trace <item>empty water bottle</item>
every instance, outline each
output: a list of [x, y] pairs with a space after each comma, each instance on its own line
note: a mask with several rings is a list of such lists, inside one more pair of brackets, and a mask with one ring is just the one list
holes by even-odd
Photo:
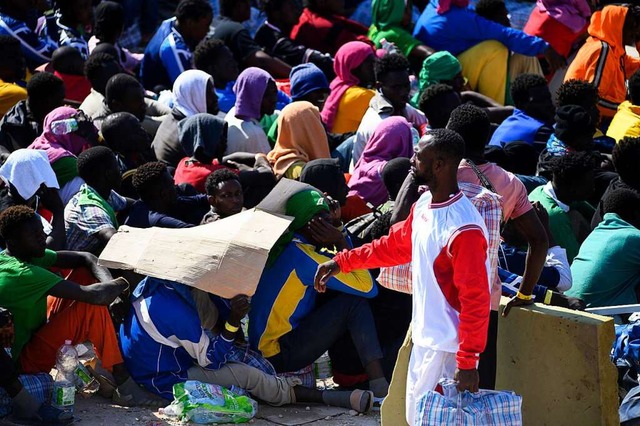
[[64, 345], [60, 347], [57, 353], [56, 366], [57, 373], [54, 381], [52, 401], [52, 405], [67, 414], [72, 416], [74, 410], [76, 386], [75, 385], [75, 370], [78, 363], [78, 356], [76, 351], [70, 340], [66, 340]]
[[53, 134], [58, 135], [63, 135], [71, 133], [78, 130], [78, 121], [74, 118], [70, 118], [61, 120], [54, 121], [51, 125], [51, 130]]
[[395, 45], [395, 44], [388, 41], [384, 38], [380, 41], [381, 48], [385, 50], [388, 54], [395, 54], [400, 53]]

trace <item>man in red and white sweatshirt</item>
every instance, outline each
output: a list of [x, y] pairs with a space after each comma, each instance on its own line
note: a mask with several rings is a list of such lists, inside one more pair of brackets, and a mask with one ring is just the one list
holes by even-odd
[[457, 170], [464, 153], [464, 142], [458, 134], [449, 129], [430, 130], [419, 142], [412, 160], [412, 171], [416, 180], [429, 186], [430, 190], [424, 193], [415, 204], [409, 217], [391, 228], [389, 235], [353, 250], [340, 252], [333, 260], [320, 265], [316, 274], [315, 286], [317, 291], [324, 292], [327, 279], [340, 272], [347, 272], [357, 269], [387, 267], [412, 262], [413, 284], [413, 314], [412, 325], [413, 345], [407, 380], [407, 422], [413, 425], [417, 415], [417, 403], [427, 391], [434, 390], [441, 378], [453, 378], [457, 380], [459, 390], [477, 391], [479, 379], [477, 368], [479, 356], [486, 344], [490, 307], [489, 263], [487, 257], [487, 232], [484, 221], [477, 210], [458, 188]]

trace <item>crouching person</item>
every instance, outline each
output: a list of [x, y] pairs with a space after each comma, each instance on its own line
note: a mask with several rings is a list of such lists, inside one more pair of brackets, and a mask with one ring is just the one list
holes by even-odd
[[298, 386], [299, 379], [276, 377], [274, 367], [264, 358], [236, 341], [243, 340], [239, 333], [240, 321], [249, 311], [249, 298], [240, 294], [230, 300], [231, 312], [223, 324], [218, 323], [212, 330], [203, 328], [200, 315], [190, 287], [171, 281], [147, 277], [137, 287], [132, 295], [132, 308], [120, 330], [121, 344], [126, 365], [136, 381], [147, 389], [167, 399], [171, 399], [173, 385], [188, 380], [195, 380], [227, 387], [235, 386], [244, 389], [258, 399], [276, 406], [300, 402], [317, 402], [340, 406], [362, 412], [368, 411], [373, 401], [371, 393], [362, 391], [345, 392], [319, 391]]

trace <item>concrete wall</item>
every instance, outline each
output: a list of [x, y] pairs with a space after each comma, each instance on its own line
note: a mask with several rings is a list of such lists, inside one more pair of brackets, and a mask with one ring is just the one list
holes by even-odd
[[536, 305], [525, 309], [513, 309], [507, 318], [499, 318], [497, 389], [511, 389], [523, 396], [523, 424], [540, 426], [547, 425], [619, 425], [618, 409], [617, 372], [615, 366], [610, 362], [609, 355], [615, 337], [613, 319], [544, 305]]

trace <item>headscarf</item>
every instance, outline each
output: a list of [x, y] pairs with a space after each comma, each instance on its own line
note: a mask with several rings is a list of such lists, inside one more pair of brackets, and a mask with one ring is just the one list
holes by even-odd
[[224, 120], [210, 114], [204, 113], [197, 114], [182, 120], [178, 123], [179, 140], [185, 152], [189, 156], [193, 156], [198, 148], [202, 148], [204, 154], [208, 157], [215, 157], [222, 135], [225, 125]]
[[419, 90], [413, 98], [412, 103], [417, 105], [420, 94], [430, 86], [445, 81], [451, 80], [459, 74], [463, 70], [458, 59], [447, 51], [440, 51], [431, 55], [424, 60], [419, 76]]
[[210, 81], [213, 85], [213, 79], [208, 73], [198, 70], [187, 70], [178, 76], [173, 85], [174, 108], [179, 111], [187, 117], [197, 114], [207, 112], [207, 85]]
[[363, 152], [356, 165], [349, 184], [351, 190], [350, 195], [354, 193], [375, 206], [379, 206], [388, 200], [389, 195], [381, 176], [382, 170], [386, 163], [394, 158], [403, 157], [408, 158], [412, 156], [413, 140], [410, 126], [404, 117], [395, 116], [383, 120], [377, 127], [367, 143]]
[[314, 187], [323, 193], [327, 194], [337, 201], [342, 205], [345, 205], [348, 187], [338, 159], [330, 158], [332, 159], [319, 159], [313, 160], [307, 163], [302, 170], [300, 177], [300, 182], [306, 183]]
[[269, 82], [274, 81], [270, 74], [259, 68], [253, 67], [249, 67], [240, 74], [233, 87], [233, 91], [236, 95], [235, 112], [236, 117], [259, 120], [261, 117], [261, 106], [263, 98]]
[[32, 149], [19, 149], [10, 154], [6, 161], [0, 168], [0, 176], [5, 182], [10, 183], [14, 186], [18, 193], [24, 200], [28, 200], [35, 195], [43, 183], [48, 188], [60, 188], [55, 174], [44, 151]]
[[591, 10], [587, 0], [537, 0], [537, 6], [540, 11], [547, 14], [555, 20], [566, 26], [575, 33], [580, 32], [589, 21], [591, 14]]
[[67, 119], [72, 117], [78, 113], [76, 109], [64, 106], [55, 109], [48, 114], [45, 118], [43, 127], [45, 131], [28, 147], [31, 149], [45, 150], [47, 154], [50, 164], [64, 157], [71, 157], [79, 155], [83, 150], [89, 146], [89, 142], [77, 132], [73, 132], [61, 135], [55, 135], [52, 130], [52, 124], [57, 121]]
[[352, 74], [353, 70], [358, 67], [368, 58], [374, 55], [374, 52], [370, 45], [359, 41], [345, 43], [337, 52], [334, 61], [334, 71], [336, 76], [330, 85], [331, 92], [324, 106], [322, 113], [322, 120], [330, 131], [333, 127], [334, 121], [337, 114], [340, 101], [345, 92], [351, 87], [359, 84], [359, 79]]
[[436, 10], [438, 14], [443, 14], [449, 11], [451, 5], [462, 8], [467, 8], [469, 5], [469, 0], [439, 0]]
[[330, 152], [326, 132], [322, 124], [320, 114], [317, 108], [308, 101], [297, 101], [288, 105], [282, 110], [278, 119], [278, 135], [276, 143], [273, 149], [268, 155], [268, 159], [273, 166], [277, 179], [281, 178], [292, 164], [299, 161], [307, 162], [321, 158], [330, 158]]
[[406, 0], [373, 0], [371, 5], [372, 11], [372, 25], [375, 25], [378, 30], [383, 30], [394, 27], [397, 27], [401, 25], [406, 7]]
[[269, 257], [267, 263], [267, 267], [271, 267], [294, 237], [294, 233], [304, 226], [317, 214], [323, 211], [330, 211], [328, 204], [321, 193], [315, 190], [303, 190], [290, 197], [286, 204], [286, 210], [285, 215], [295, 218], [290, 224], [287, 232], [281, 236], [269, 253]]

